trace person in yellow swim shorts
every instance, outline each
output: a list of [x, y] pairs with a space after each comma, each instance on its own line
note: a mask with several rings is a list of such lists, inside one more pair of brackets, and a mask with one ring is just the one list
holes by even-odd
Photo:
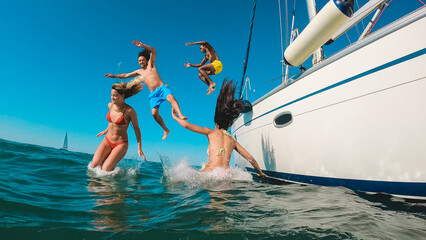
[[[216, 83], [212, 81], [209, 75], [214, 75], [220, 73], [222, 70], [223, 66], [216, 52], [212, 46], [208, 42], [204, 41], [197, 41], [199, 42], [186, 43], [186, 46], [191, 45], [200, 45], [200, 51], [206, 54], [202, 61], [198, 64], [192, 64], [187, 61], [185, 64], [185, 67], [197, 67], [199, 72], [198, 76], [208, 87], [208, 91], [207, 95], [210, 95], [215, 89]], [[211, 63], [206, 64], [208, 60]]]

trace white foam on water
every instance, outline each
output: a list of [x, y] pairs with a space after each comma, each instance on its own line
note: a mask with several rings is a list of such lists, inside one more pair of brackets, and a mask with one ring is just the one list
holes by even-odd
[[201, 172], [195, 169], [189, 165], [186, 161], [182, 161], [175, 166], [166, 166], [162, 160], [163, 166], [165, 181], [173, 183], [178, 182], [182, 182], [187, 185], [191, 187], [199, 187], [222, 186], [228, 183], [235, 181], [244, 181], [249, 182], [253, 181], [252, 179], [252, 175], [241, 168], [233, 167], [227, 169], [223, 168], [217, 168], [210, 172]]
[[[127, 164], [126, 165], [127, 161], [123, 160], [121, 161], [120, 162], [120, 166], [115, 166], [113, 170], [111, 171], [106, 171], [102, 170], [100, 166], [93, 168], [91, 162], [87, 165], [89, 172], [90, 173], [98, 177], [106, 177], [127, 176], [135, 176], [139, 174], [140, 172], [140, 167], [142, 163], [141, 161], [136, 161], [136, 164]], [[133, 160], [129, 160], [133, 162], [135, 161]]]

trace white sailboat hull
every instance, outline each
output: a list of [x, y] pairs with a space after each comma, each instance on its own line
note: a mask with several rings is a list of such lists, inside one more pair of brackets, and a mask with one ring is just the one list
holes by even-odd
[[[331, 186], [344, 186], [355, 190], [385, 193], [410, 197], [426, 198], [426, 16], [426, 8], [422, 8], [361, 41], [356, 43], [303, 74], [298, 80], [287, 86], [280, 86], [252, 104], [253, 110], [240, 116], [232, 127], [232, 133], [241, 145], [251, 153], [268, 175], [292, 181]], [[291, 113], [292, 120], [287, 126], [281, 127], [274, 126], [274, 118], [284, 112]], [[245, 164], [241, 156], [235, 154], [236, 162]]]

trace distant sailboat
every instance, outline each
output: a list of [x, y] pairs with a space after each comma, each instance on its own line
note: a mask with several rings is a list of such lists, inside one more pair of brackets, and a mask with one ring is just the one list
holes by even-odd
[[66, 150], [67, 152], [68, 148], [68, 141], [67, 132], [66, 132], [64, 140], [63, 147], [62, 146], [61, 150]]

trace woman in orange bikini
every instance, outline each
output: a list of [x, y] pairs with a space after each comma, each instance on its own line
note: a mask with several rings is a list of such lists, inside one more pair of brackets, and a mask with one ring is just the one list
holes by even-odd
[[136, 113], [134, 109], [125, 103], [125, 99], [134, 95], [141, 91], [143, 87], [140, 79], [136, 79], [127, 83], [123, 82], [117, 83], [112, 85], [111, 96], [111, 101], [108, 105], [109, 111], [106, 118], [109, 123], [107, 129], [99, 133], [97, 136], [106, 135], [104, 139], [99, 146], [94, 155], [91, 164], [93, 168], [100, 166], [105, 171], [112, 171], [115, 166], [126, 154], [128, 147], [128, 139], [127, 130], [130, 122], [132, 122], [138, 144], [138, 153], [139, 157], [143, 157], [146, 162], [146, 159], [141, 146], [141, 133], [139, 127]]
[[229, 162], [234, 149], [246, 159], [258, 172], [258, 176], [262, 177], [266, 176], [260, 168], [256, 160], [228, 133], [227, 129], [231, 126], [233, 122], [239, 115], [243, 106], [241, 99], [236, 100], [234, 97], [236, 88], [232, 81], [228, 81], [224, 79], [217, 101], [214, 119], [215, 125], [215, 129], [211, 129], [206, 127], [201, 127], [190, 123], [186, 120], [180, 119], [177, 115], [174, 109], [172, 109], [172, 116], [182, 126], [194, 132], [202, 134], [207, 136], [209, 143], [208, 149], [209, 155], [209, 160], [207, 165], [200, 171], [212, 171], [216, 168], [229, 168]]

